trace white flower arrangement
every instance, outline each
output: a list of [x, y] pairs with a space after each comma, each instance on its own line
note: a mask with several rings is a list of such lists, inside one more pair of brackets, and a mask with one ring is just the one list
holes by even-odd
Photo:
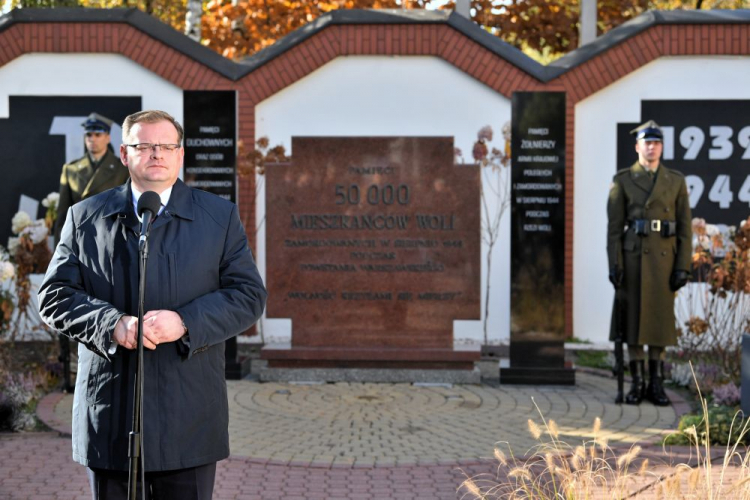
[[504, 139], [508, 142], [511, 140], [511, 126], [510, 122], [507, 122], [503, 125], [502, 130], [502, 134]]
[[713, 224], [706, 224], [705, 227], [705, 231], [707, 236], [711, 237], [719, 235], [721, 232], [718, 226]]
[[682, 387], [686, 387], [690, 386], [693, 382], [693, 378], [691, 369], [688, 363], [673, 363], [671, 370], [671, 381], [677, 385]]
[[30, 238], [33, 244], [40, 244], [47, 238], [48, 234], [48, 230], [43, 219], [38, 219], [23, 229], [19, 236], [28, 235]]
[[10, 255], [15, 255], [18, 247], [19, 245], [19, 238], [17, 237], [10, 237], [8, 241], [8, 246], [7, 250]]
[[733, 238], [736, 233], [737, 227], [720, 224], [707, 224], [704, 219], [698, 218], [694, 218], [692, 222], [693, 234], [693, 248], [694, 252], [701, 249], [707, 251], [714, 257], [721, 258], [734, 248]]
[[694, 248], [698, 248], [699, 246], [705, 250], [710, 250], [711, 246], [711, 239], [706, 235], [697, 235], [695, 238], [696, 241], [694, 245]]
[[10, 262], [7, 261], [0, 263], [0, 283], [5, 281], [11, 279], [15, 276], [15, 266]]
[[20, 211], [13, 216], [12, 221], [12, 232], [15, 234], [19, 234], [28, 226], [32, 224], [32, 219], [26, 212]]
[[44, 207], [49, 208], [53, 208], [53, 209], [57, 207], [59, 201], [59, 197], [60, 197], [58, 192], [50, 192], [47, 196], [41, 203]]

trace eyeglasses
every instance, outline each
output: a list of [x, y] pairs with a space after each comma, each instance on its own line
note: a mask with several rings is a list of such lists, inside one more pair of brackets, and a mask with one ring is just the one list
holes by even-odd
[[176, 150], [180, 148], [180, 144], [162, 144], [142, 143], [137, 144], [125, 144], [125, 146], [134, 148], [138, 152], [142, 153], [150, 151], [154, 151], [155, 153], [157, 147], [164, 151], [171, 152]]

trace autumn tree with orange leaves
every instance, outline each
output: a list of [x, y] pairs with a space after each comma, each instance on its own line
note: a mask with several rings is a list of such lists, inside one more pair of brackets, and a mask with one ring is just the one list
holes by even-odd
[[[577, 48], [579, 44], [579, 24], [581, 0], [473, 0], [471, 4], [472, 10], [472, 20], [500, 38], [522, 50], [527, 49], [538, 54], [542, 53], [546, 54], [545, 63]], [[736, 9], [746, 6], [748, 0], [597, 0], [597, 37], [648, 10]], [[444, 9], [453, 9], [456, 2], [452, 1], [440, 7]]]
[[[527, 47], [540, 52], [547, 51], [554, 54], [564, 54], [578, 47], [579, 41], [580, 0], [558, 0], [554, 1], [536, 0], [512, 0], [503, 6], [503, 11], [495, 15], [484, 14], [492, 9], [487, 4], [478, 13], [476, 21], [493, 31], [504, 40], [519, 48]], [[597, 0], [597, 36], [648, 10], [649, 0]], [[490, 4], [488, 0], [483, 0], [479, 3]]]
[[[437, 0], [311, 0], [210, 0], [203, 18], [202, 35], [204, 44], [228, 58], [237, 59], [257, 52], [322, 15], [337, 9], [433, 8], [453, 11], [456, 1], [444, 2]], [[544, 62], [548, 62], [578, 47], [580, 0], [471, 0], [471, 19], [491, 33]], [[597, 33], [600, 35], [650, 9], [663, 10], [713, 8], [741, 8], [746, 0], [597, 0]]]
[[337, 9], [376, 9], [399, 8], [422, 8], [426, 3], [422, 1], [373, 0], [301, 0], [297, 1], [277, 0], [210, 0], [203, 18], [202, 30], [203, 44], [229, 58], [237, 59], [257, 52], [297, 29], [311, 22], [322, 15]]
[[[334, 10], [341, 9], [405, 9], [434, 8], [453, 11], [456, 0], [330, 0], [206, 0], [201, 25], [201, 43], [230, 59], [239, 59], [253, 54], [272, 44], [297, 29]], [[580, 0], [471, 0], [471, 19], [492, 34], [517, 47], [541, 62], [547, 63], [578, 47]], [[749, 0], [597, 0], [597, 33], [600, 35], [648, 10], [736, 9], [746, 7]], [[109, 8], [114, 7], [137, 7], [182, 32], [185, 28], [186, 0], [8, 0], [9, 7], [49, 7], [76, 6]]]

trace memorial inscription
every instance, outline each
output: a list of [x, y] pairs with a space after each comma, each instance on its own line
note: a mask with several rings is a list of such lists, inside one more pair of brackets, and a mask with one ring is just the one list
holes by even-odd
[[184, 179], [186, 184], [192, 187], [213, 193], [232, 202], [236, 202], [236, 91], [184, 91], [184, 127], [185, 131], [184, 146], [185, 151], [184, 164]]
[[292, 348], [330, 348], [330, 359], [346, 359], [345, 349], [433, 349], [453, 351], [452, 326], [454, 319], [480, 319], [480, 253], [479, 171], [477, 166], [454, 165], [452, 138], [292, 138], [293, 163], [267, 166], [267, 282], [269, 293], [267, 316], [293, 319]]
[[574, 371], [564, 368], [564, 293], [565, 217], [564, 190], [565, 168], [565, 94], [554, 92], [515, 92], [512, 99], [511, 178], [511, 321], [510, 367], [501, 369], [501, 383], [552, 384], [574, 384]]

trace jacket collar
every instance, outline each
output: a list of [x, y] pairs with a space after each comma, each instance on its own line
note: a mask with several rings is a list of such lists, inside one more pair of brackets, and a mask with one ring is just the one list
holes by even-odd
[[178, 179], [175, 183], [168, 203], [165, 209], [172, 215], [188, 220], [194, 220], [194, 211], [192, 193], [192, 191], [182, 180]]
[[660, 162], [658, 169], [658, 174], [648, 199], [649, 200], [660, 197], [663, 191], [667, 189], [671, 182], [672, 177], [665, 167]]
[[87, 172], [91, 177], [82, 195], [83, 198], [88, 197], [91, 192], [98, 192], [101, 185], [108, 181], [116, 174], [115, 169], [120, 168], [125, 168], [120, 162], [118, 157], [116, 157], [113, 151], [108, 148], [105, 154], [101, 159], [96, 170], [93, 170], [94, 163], [89, 154], [86, 154], [87, 164]]
[[[187, 186], [178, 178], [173, 187], [171, 195], [168, 203], [166, 209], [171, 215], [190, 220], [194, 220], [194, 210], [191, 189]], [[108, 198], [104, 208], [102, 217], [108, 217], [118, 214], [127, 217], [131, 214], [135, 217], [132, 201], [131, 182], [130, 178], [126, 183], [112, 190], [112, 194]]]
[[132, 203], [132, 197], [130, 187], [130, 179], [122, 185], [113, 189], [107, 199], [102, 214], [103, 218], [109, 217], [116, 214], [124, 214], [126, 215], [133, 212]]
[[[637, 160], [631, 168], [630, 174], [633, 181], [636, 185], [648, 193], [650, 193], [653, 187], [653, 183], [648, 174], [644, 168]], [[663, 172], [660, 171], [663, 166], [660, 164], [659, 168], [659, 174], [657, 178], [661, 177]]]

